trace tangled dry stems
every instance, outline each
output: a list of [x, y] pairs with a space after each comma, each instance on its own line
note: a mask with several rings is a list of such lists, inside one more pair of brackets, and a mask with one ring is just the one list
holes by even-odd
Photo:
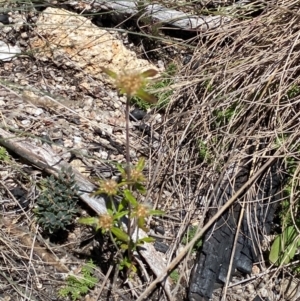
[[[299, 79], [299, 1], [269, 1], [264, 3], [265, 7], [259, 16], [241, 21], [237, 20], [216, 31], [205, 34], [198, 46], [190, 63], [182, 68], [181, 81], [173, 86], [178, 87], [167, 109], [164, 122], [158, 130], [162, 132], [161, 147], [153, 158], [160, 167], [155, 169], [153, 183], [162, 190], [169, 186], [171, 194], [164, 209], [183, 208], [189, 212], [182, 222], [180, 234], [194, 218], [200, 219], [200, 224], [204, 222], [198, 215], [200, 201], [211, 199], [212, 187], [224, 177], [224, 173], [234, 161], [250, 160], [249, 151], [254, 145], [261, 145], [256, 149], [251, 151], [251, 157], [255, 157], [254, 172], [282, 145], [284, 150], [280, 156], [285, 161], [293, 159], [298, 163], [299, 137], [299, 93], [292, 92], [300, 86]], [[291, 176], [294, 180], [293, 192], [289, 197], [294, 209], [298, 194], [299, 167]], [[221, 204], [202, 202], [201, 210]], [[201, 158], [201, 146], [207, 158]]]

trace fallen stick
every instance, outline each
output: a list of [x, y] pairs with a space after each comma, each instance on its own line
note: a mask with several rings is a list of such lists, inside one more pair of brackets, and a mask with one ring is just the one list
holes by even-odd
[[124, 19], [130, 15], [132, 16], [136, 15], [139, 16], [150, 17], [154, 21], [158, 23], [167, 24], [178, 28], [182, 30], [205, 32], [218, 27], [225, 23], [227, 23], [232, 19], [221, 15], [213, 16], [200, 16], [188, 14], [174, 9], [164, 7], [163, 5], [158, 4], [140, 5], [136, 2], [132, 1], [109, 1], [95, 0], [93, 6], [98, 9], [101, 9], [118, 13], [119, 17]]
[[[151, 18], [153, 22], [165, 24], [186, 31], [205, 32], [219, 27], [230, 22], [233, 18], [231, 12], [236, 10], [252, 2], [249, 0], [242, 0], [238, 1], [232, 5], [224, 8], [219, 15], [200, 15], [190, 14], [158, 4], [141, 4], [137, 1], [128, 0], [122, 1], [115, 1], [93, 0], [91, 7], [92, 11], [103, 10], [118, 14], [120, 22], [130, 16], [145, 17]], [[224, 13], [228, 12], [227, 17]]]

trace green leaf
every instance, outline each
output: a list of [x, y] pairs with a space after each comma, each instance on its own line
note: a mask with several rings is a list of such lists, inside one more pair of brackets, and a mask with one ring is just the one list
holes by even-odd
[[124, 189], [124, 195], [127, 201], [129, 201], [133, 206], [137, 206], [138, 204], [137, 200], [136, 199], [132, 194], [130, 190], [126, 189], [125, 191]]
[[153, 103], [152, 104], [157, 102], [157, 98], [154, 96], [141, 89], [136, 93], [136, 96], [149, 103]]
[[96, 266], [91, 261], [82, 267], [82, 274], [77, 276], [73, 275], [68, 276], [66, 280], [66, 286], [63, 288], [59, 290], [58, 294], [62, 297], [66, 297], [70, 294], [73, 301], [74, 300], [81, 299], [82, 295], [86, 295], [89, 291], [89, 290], [94, 288], [98, 281], [97, 277], [93, 277], [93, 270]]
[[150, 231], [149, 230], [145, 225], [146, 224], [145, 219], [144, 217], [140, 217], [139, 219], [138, 217], [137, 223], [139, 228], [145, 231], [146, 233]]
[[130, 269], [132, 272], [137, 273], [137, 267], [133, 264], [131, 264]]
[[120, 248], [125, 251], [126, 250], [128, 250], [128, 245], [126, 244], [122, 244], [121, 243]]
[[118, 220], [122, 217], [128, 214], [130, 212], [127, 210], [125, 211], [119, 212], [114, 214], [114, 216], [113, 214], [114, 220]]
[[98, 222], [98, 218], [96, 217], [83, 217], [81, 218], [77, 221], [81, 224], [83, 224], [93, 226], [97, 224]]
[[141, 243], [139, 242], [145, 243], [143, 242], [148, 243], [155, 242], [155, 239], [152, 237], [145, 237], [138, 240], [138, 243]]
[[111, 231], [115, 236], [117, 239], [126, 243], [130, 242], [129, 241], [129, 237], [127, 233], [126, 233], [122, 230], [116, 227], [113, 227], [112, 226]]
[[282, 234], [278, 235], [275, 239], [271, 247], [271, 252], [270, 250], [269, 258], [270, 262], [276, 265], [280, 265], [289, 263], [293, 258], [297, 249], [297, 248], [300, 244], [300, 242], [296, 228], [293, 226], [289, 226], [284, 230]]
[[150, 210], [149, 213], [151, 215], [163, 215], [166, 213], [164, 211], [160, 210]]
[[124, 197], [120, 203], [119, 202], [118, 208], [118, 212], [122, 212], [126, 207], [127, 209], [127, 201]]
[[102, 67], [101, 70], [109, 76], [113, 78], [114, 79], [118, 78], [117, 77], [117, 74], [114, 72], [104, 67]]
[[5, 148], [1, 146], [0, 149], [0, 161], [5, 161], [5, 162], [9, 161], [10, 157], [8, 153]]
[[121, 266], [123, 270], [124, 267], [130, 268], [132, 264], [131, 263], [127, 257], [124, 257], [122, 261], [120, 263], [120, 268]]
[[145, 194], [146, 192], [146, 190], [143, 184], [139, 183], [135, 183], [134, 185], [135, 189], [137, 189], [141, 194]]
[[138, 161], [138, 162], [136, 166], [136, 170], [141, 171], [143, 171], [145, 164], [145, 160], [142, 156]]
[[116, 165], [116, 166], [119, 171], [121, 174], [126, 173], [124, 168], [119, 164]]
[[107, 213], [111, 216], [114, 214], [113, 209], [112, 209], [108, 207], [107, 208]]

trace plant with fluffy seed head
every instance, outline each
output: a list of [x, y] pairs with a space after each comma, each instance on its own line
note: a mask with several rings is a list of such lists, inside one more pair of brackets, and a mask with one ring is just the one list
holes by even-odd
[[[142, 73], [126, 72], [119, 75], [110, 70], [103, 68], [103, 71], [114, 79], [115, 83], [121, 94], [126, 94], [127, 99], [126, 104], [126, 168], [117, 165], [122, 177], [122, 181], [118, 183], [113, 180], [109, 180], [101, 181], [99, 189], [93, 195], [105, 194], [108, 196], [107, 209], [107, 213], [98, 217], [86, 217], [79, 220], [80, 223], [96, 227], [96, 230], [101, 229], [103, 233], [109, 233], [110, 237], [117, 248], [126, 251], [122, 256], [120, 263], [120, 269], [127, 268], [132, 271], [136, 271], [132, 258], [135, 250], [140, 246], [146, 242], [151, 242], [155, 240], [149, 237], [145, 237], [140, 239], [133, 239], [132, 234], [132, 230], [136, 227], [147, 232], [146, 223], [146, 218], [152, 215], [162, 215], [163, 211], [153, 210], [148, 206], [139, 203], [136, 197], [139, 193], [146, 193], [145, 184], [146, 180], [143, 173], [145, 161], [142, 157], [135, 166], [131, 167], [129, 149], [130, 145], [129, 138], [129, 111], [130, 99], [135, 95], [146, 101], [153, 103], [156, 102], [156, 98], [148, 93], [144, 90], [148, 81], [147, 78], [156, 75], [157, 71], [151, 69]], [[127, 219], [127, 228], [125, 225]]]

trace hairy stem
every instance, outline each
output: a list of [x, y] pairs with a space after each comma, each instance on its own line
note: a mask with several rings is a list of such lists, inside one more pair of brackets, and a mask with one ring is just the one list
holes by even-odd
[[[130, 99], [130, 95], [127, 95], [126, 104], [125, 116], [126, 120], [126, 168], [127, 182], [130, 183], [131, 174], [130, 161], [130, 148], [129, 129], [129, 115]], [[129, 210], [128, 216], [127, 233], [129, 237], [128, 248], [128, 257], [130, 263], [131, 261], [132, 256], [131, 243], [131, 212], [132, 210], [130, 202], [128, 202], [128, 212]]]

